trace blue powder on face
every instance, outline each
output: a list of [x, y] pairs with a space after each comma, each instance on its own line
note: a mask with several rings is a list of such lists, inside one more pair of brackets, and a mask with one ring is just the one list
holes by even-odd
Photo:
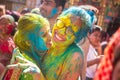
[[48, 17], [48, 18], [52, 18], [55, 14], [57, 14], [58, 11], [57, 8], [53, 8], [49, 16]]

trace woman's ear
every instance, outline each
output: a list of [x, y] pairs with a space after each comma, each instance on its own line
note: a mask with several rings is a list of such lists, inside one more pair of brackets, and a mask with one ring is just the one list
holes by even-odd
[[28, 41], [25, 41], [25, 43], [27, 46], [31, 46], [30, 41], [26, 40]]
[[62, 6], [58, 6], [60, 7], [57, 7], [58, 11], [57, 14], [61, 14], [62, 10]]

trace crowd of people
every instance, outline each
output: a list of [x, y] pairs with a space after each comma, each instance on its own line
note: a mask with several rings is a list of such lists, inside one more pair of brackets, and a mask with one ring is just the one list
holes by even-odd
[[[114, 20], [111, 25], [106, 31], [102, 29], [102, 26], [97, 25], [97, 14], [100, 12], [97, 8], [91, 5], [82, 5], [76, 4], [80, 1], [74, 0], [76, 2], [71, 2], [68, 0], [41, 0], [40, 8], [35, 8], [31, 10], [25, 7], [20, 13], [15, 11], [3, 10], [3, 8], [0, 8], [0, 79], [3, 80], [119, 80], [120, 76], [119, 75], [119, 70], [120, 50], [119, 52], [120, 44], [120, 28], [119, 30], [120, 24], [119, 19], [117, 16]], [[110, 32], [113, 28], [114, 31]], [[118, 17], [120, 15], [119, 12]], [[114, 28], [115, 25], [115, 30]]]

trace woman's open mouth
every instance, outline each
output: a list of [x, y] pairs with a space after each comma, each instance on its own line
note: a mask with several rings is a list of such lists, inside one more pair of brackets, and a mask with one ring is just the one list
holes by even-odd
[[56, 31], [54, 35], [54, 40], [57, 41], [65, 41], [66, 39], [64, 35], [58, 35], [58, 33]]

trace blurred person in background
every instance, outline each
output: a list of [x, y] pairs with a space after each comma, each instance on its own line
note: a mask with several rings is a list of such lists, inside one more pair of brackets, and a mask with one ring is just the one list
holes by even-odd
[[97, 67], [99, 63], [103, 56], [102, 54], [101, 56], [102, 50], [102, 48], [100, 44], [101, 37], [101, 33], [102, 29], [100, 26], [96, 25], [94, 25], [92, 29], [89, 31], [88, 35], [88, 39], [90, 44], [89, 49], [87, 56], [87, 63], [86, 76], [86, 80], [93, 80]]
[[1, 68], [0, 72], [0, 76], [1, 78], [1, 74], [5, 71], [6, 66], [10, 64], [10, 61], [12, 57], [12, 53], [15, 47], [15, 45], [12, 37], [11, 34], [14, 28], [14, 18], [10, 15], [2, 15], [0, 18], [0, 70]]
[[0, 44], [1, 42], [0, 47], [0, 62], [5, 66], [7, 66], [9, 63], [12, 56], [13, 49], [15, 48], [15, 45], [12, 38], [11, 34], [14, 28], [14, 18], [10, 15], [4, 15], [0, 17]]
[[11, 11], [7, 10], [6, 13], [6, 14], [10, 15], [14, 18], [15, 22], [14, 24], [14, 28], [11, 33], [12, 36], [14, 36], [14, 35], [17, 30], [18, 21], [21, 16], [21, 14], [19, 12], [15, 11]]
[[40, 11], [41, 15], [45, 17], [49, 20], [51, 28], [52, 31], [53, 26], [55, 22], [55, 21], [60, 14], [64, 9], [64, 8], [66, 1], [67, 0], [41, 0]]

